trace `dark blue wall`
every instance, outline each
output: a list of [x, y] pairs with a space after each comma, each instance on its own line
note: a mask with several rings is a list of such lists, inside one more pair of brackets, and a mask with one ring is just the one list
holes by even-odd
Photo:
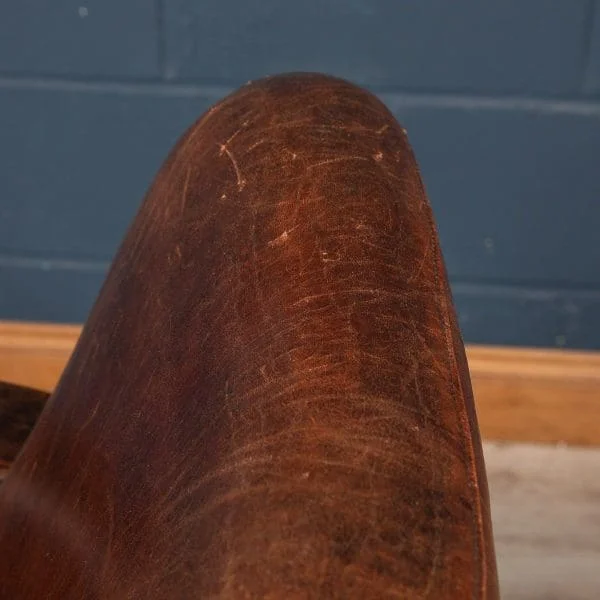
[[110, 260], [157, 167], [178, 136], [208, 106], [245, 80], [282, 71], [315, 69], [346, 77], [376, 91], [405, 125], [416, 150], [441, 231], [442, 242], [466, 339], [475, 342], [600, 348], [600, 2], [587, 0], [222, 0], [23, 0], [0, 3], [0, 319], [84, 321]]

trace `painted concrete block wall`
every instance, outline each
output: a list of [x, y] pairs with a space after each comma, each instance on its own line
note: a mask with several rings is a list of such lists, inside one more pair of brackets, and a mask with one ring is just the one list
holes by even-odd
[[600, 0], [418, 0], [249, 0], [61, 0], [24, 0], [0, 5], [0, 318], [78, 322], [84, 320], [102, 281], [108, 265], [155, 172], [175, 140], [206, 108], [246, 80], [283, 71], [318, 70], [348, 78], [377, 92], [408, 129], [437, 218], [464, 337], [471, 342], [600, 348]]

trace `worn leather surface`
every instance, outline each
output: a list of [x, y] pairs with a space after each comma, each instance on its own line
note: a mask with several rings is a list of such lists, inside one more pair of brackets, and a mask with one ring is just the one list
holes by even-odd
[[34, 426], [43, 408], [48, 396], [46, 392], [41, 391], [5, 382], [0, 381], [0, 484], [3, 480]]
[[246, 598], [498, 598], [485, 472], [467, 367], [432, 216], [405, 132], [376, 97], [343, 81], [316, 75], [291, 75], [252, 82], [208, 111], [182, 138], [161, 169], [121, 247], [67, 369], [0, 492], [0, 591], [5, 599]]

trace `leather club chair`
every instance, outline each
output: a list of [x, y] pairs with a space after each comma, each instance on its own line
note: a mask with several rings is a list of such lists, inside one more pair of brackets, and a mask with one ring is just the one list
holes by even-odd
[[406, 133], [376, 96], [341, 80], [312, 73], [276, 76], [248, 84], [210, 109], [183, 136], [159, 171], [117, 255], [64, 374], [33, 428], [44, 395], [3, 391], [2, 464], [6, 468], [32, 427], [0, 490], [0, 598], [7, 600], [327, 598], [496, 599], [498, 594], [486, 477], [468, 370], [432, 215]]

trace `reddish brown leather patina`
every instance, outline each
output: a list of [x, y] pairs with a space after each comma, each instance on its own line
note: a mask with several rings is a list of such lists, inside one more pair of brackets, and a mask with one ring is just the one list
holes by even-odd
[[468, 372], [432, 216], [405, 133], [376, 97], [346, 82], [315, 74], [269, 78], [246, 86], [211, 109], [185, 135], [162, 167], [118, 254], [68, 367], [0, 492], [0, 588], [2, 599], [407, 598], [498, 598], [485, 473]]

